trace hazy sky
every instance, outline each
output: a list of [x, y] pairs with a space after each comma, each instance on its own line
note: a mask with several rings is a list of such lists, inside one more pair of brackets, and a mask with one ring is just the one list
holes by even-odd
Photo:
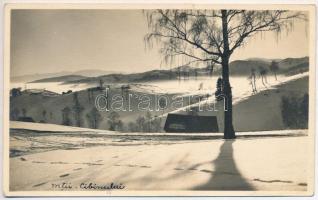
[[[98, 69], [114, 71], [129, 72], [145, 71], [151, 69], [159, 69], [162, 59], [156, 47], [151, 50], [145, 50], [143, 37], [148, 31], [146, 20], [141, 10], [128, 10], [123, 11], [117, 10], [16, 10], [12, 12], [11, 25], [11, 76], [15, 76], [27, 74], [82, 70], [85, 69]], [[294, 27], [294, 31], [282, 35], [278, 43], [273, 33], [267, 33], [261, 37], [254, 37], [245, 47], [240, 49], [232, 56], [232, 60], [249, 58], [253, 57], [274, 58], [299, 57], [308, 55], [308, 39], [305, 23], [296, 22]]]

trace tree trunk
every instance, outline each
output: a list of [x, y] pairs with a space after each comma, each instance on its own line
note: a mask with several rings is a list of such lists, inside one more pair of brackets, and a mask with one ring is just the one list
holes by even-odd
[[222, 74], [225, 99], [227, 104], [227, 108], [224, 112], [224, 139], [234, 139], [235, 137], [235, 132], [233, 127], [232, 112], [232, 93], [229, 78], [229, 62], [230, 54], [228, 36], [228, 30], [227, 11], [225, 10], [221, 10], [222, 16], [222, 29], [223, 35], [224, 51], [222, 57]]
[[267, 79], [267, 75], [264, 76], [265, 80], [265, 83], [268, 84]]
[[277, 73], [275, 71], [274, 76], [275, 74], [275, 79], [277, 82]]
[[233, 127], [232, 112], [232, 93], [230, 84], [229, 79], [229, 66], [228, 59], [224, 58], [222, 61], [222, 74], [223, 80], [224, 92], [226, 104], [227, 105], [226, 108], [227, 108], [224, 112], [224, 139], [231, 139], [235, 138], [235, 132]]
[[253, 79], [255, 91], [256, 93], [257, 91], [256, 82], [256, 78], [254, 74]]
[[261, 81], [262, 79], [262, 84], [266, 87], [264, 80], [264, 76], [262, 74], [261, 79], [262, 77]]

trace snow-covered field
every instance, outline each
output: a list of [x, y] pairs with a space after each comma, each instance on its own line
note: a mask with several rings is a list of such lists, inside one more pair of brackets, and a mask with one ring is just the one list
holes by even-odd
[[[196, 94], [208, 94], [216, 90], [216, 84], [218, 77], [216, 76], [200, 76], [196, 78], [192, 77], [188, 80], [176, 80], [156, 81], [137, 83], [130, 84], [132, 90], [144, 92], [148, 92], [163, 93], [173, 94], [180, 93], [185, 95]], [[87, 84], [62, 84], [62, 82], [49, 82], [45, 83], [11, 83], [10, 88], [14, 88], [18, 87], [30, 89], [44, 89], [55, 92], [60, 93], [68, 91], [68, 90], [77, 91], [89, 88], [90, 87], [97, 86], [97, 82], [95, 85]], [[230, 78], [231, 83], [233, 90], [233, 97], [239, 97], [247, 93], [250, 94], [252, 90], [249, 80], [244, 76], [235, 76]], [[260, 78], [256, 78], [256, 85], [258, 90], [263, 90], [276, 85], [290, 80], [308, 75], [308, 72], [290, 77], [282, 76], [278, 76], [278, 81], [275, 80], [274, 76], [267, 76], [267, 81], [266, 86], [263, 85]], [[121, 84], [113, 84], [113, 87], [120, 87]]]
[[[149, 92], [173, 94], [193, 95], [208, 94], [214, 93], [216, 90], [216, 82], [219, 77], [215, 76], [201, 76], [196, 79], [193, 77], [188, 80], [181, 80], [153, 81], [144, 83], [134, 84], [131, 85], [132, 89], [142, 91], [147, 93]], [[245, 98], [248, 96], [252, 95], [252, 89], [250, 81], [247, 77], [243, 76], [234, 76], [230, 78], [234, 102], [236, 98], [237, 99]], [[267, 76], [267, 81], [264, 86], [260, 78], [256, 78], [256, 84], [258, 92], [266, 90], [287, 82], [293, 80], [308, 76], [310, 74], [307, 72], [303, 73], [292, 76], [277, 76], [277, 81], [274, 76]]]
[[[142, 137], [131, 139], [124, 137], [101, 137], [65, 135], [46, 134], [42, 132], [28, 132], [20, 129], [23, 133], [17, 131], [11, 133], [10, 145], [11, 149], [21, 143], [23, 148], [33, 146], [33, 150], [38, 149], [39, 151], [30, 151], [23, 155], [17, 155], [10, 158], [10, 191], [43, 190], [87, 190], [81, 187], [81, 183], [88, 184], [107, 185], [113, 183], [125, 186], [123, 191], [128, 190], [228, 190], [285, 191], [306, 191], [308, 183], [307, 179], [308, 159], [310, 154], [308, 150], [309, 138], [304, 131], [292, 131], [288, 133], [300, 133], [296, 136], [289, 136], [269, 135], [265, 137], [239, 137], [235, 140], [211, 139], [203, 138], [194, 140], [189, 137], [184, 139], [181, 134], [179, 139], [172, 138], [165, 140]], [[59, 188], [64, 182], [72, 187], [67, 189]]]
[[[12, 121], [10, 124], [10, 157], [25, 155], [35, 153], [61, 149], [77, 149], [95, 146], [111, 146], [155, 144], [165, 143], [166, 144], [172, 144], [182, 142], [190, 142], [202, 140], [208, 140], [223, 139], [223, 133], [154, 133], [129, 133], [104, 130], [81, 128], [51, 124], [47, 124], [24, 122], [18, 122]], [[236, 133], [237, 138], [251, 138], [278, 137], [307, 136], [307, 130], [285, 130], [281, 131], [272, 131], [250, 132], [240, 132]]]

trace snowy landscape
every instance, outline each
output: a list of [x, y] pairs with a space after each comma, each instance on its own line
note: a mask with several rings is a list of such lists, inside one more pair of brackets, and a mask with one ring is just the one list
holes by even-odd
[[[8, 192], [57, 191], [61, 192], [76, 191], [103, 192], [107, 195], [151, 191], [155, 194], [171, 191], [173, 195], [190, 194], [181, 192], [204, 191], [209, 196], [221, 191], [269, 192], [273, 194], [309, 194], [312, 185], [311, 181], [312, 131], [309, 126], [309, 102], [313, 95], [310, 91], [311, 67], [308, 46], [306, 12], [282, 10], [261, 11], [235, 10], [98, 10], [56, 10], [15, 10], [12, 14], [12, 53], [10, 71], [9, 123], [8, 138], [9, 173]], [[282, 39], [282, 43], [277, 42], [282, 29], [291, 35]], [[18, 33], [28, 32], [26, 39]], [[260, 32], [268, 37], [257, 37]]]
[[[97, 129], [81, 128], [49, 124], [12, 121], [10, 125], [10, 164], [11, 168], [10, 179], [13, 180], [10, 187], [13, 191], [24, 190], [60, 190], [62, 186], [51, 188], [54, 184], [72, 187], [61, 189], [69, 191], [87, 190], [80, 187], [82, 183], [101, 185], [105, 184], [105, 179], [124, 185], [127, 190], [178, 190], [231, 190], [306, 191], [307, 185], [306, 173], [307, 169], [306, 160], [308, 149], [304, 148], [308, 143], [308, 130], [286, 130], [243, 132], [238, 132], [236, 141], [229, 141], [223, 140], [223, 133], [184, 133], [144, 132], [140, 133], [134, 132], [108, 131]], [[182, 95], [198, 94], [215, 90], [211, 83], [216, 77], [180, 82], [176, 80], [151, 83], [143, 83], [140, 87], [132, 88], [143, 92], [165, 91]], [[262, 91], [269, 93], [282, 85], [308, 77], [307, 73], [287, 77], [280, 75], [277, 82], [274, 77], [270, 77], [266, 86], [259, 86], [259, 95]], [[234, 77], [233, 80], [244, 86], [241, 91], [233, 90], [234, 105], [247, 101], [255, 95], [251, 92], [248, 80], [244, 77]], [[194, 89], [203, 82], [211, 86], [198, 91]], [[255, 157], [248, 156], [250, 149], [253, 149]], [[64, 91], [75, 87], [62, 85]], [[200, 103], [202, 104], [213, 101], [212, 97]], [[41, 87], [51, 83], [44, 83]], [[255, 162], [248, 162], [251, 158]], [[87, 89], [82, 87], [79, 91]], [[295, 150], [295, 146], [301, 147]], [[260, 80], [256, 83], [261, 85]], [[183, 87], [178, 87], [181, 83]], [[183, 86], [187, 84], [189, 88]], [[161, 170], [164, 166], [165, 170]]]

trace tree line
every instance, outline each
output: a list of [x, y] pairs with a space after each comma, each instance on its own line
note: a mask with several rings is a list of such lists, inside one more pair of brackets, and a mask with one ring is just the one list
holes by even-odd
[[286, 127], [292, 129], [307, 129], [308, 127], [308, 119], [309, 101], [309, 97], [308, 93], [307, 93], [302, 96], [298, 97], [292, 96], [293, 97], [283, 96], [281, 99], [281, 113], [283, 122]]

